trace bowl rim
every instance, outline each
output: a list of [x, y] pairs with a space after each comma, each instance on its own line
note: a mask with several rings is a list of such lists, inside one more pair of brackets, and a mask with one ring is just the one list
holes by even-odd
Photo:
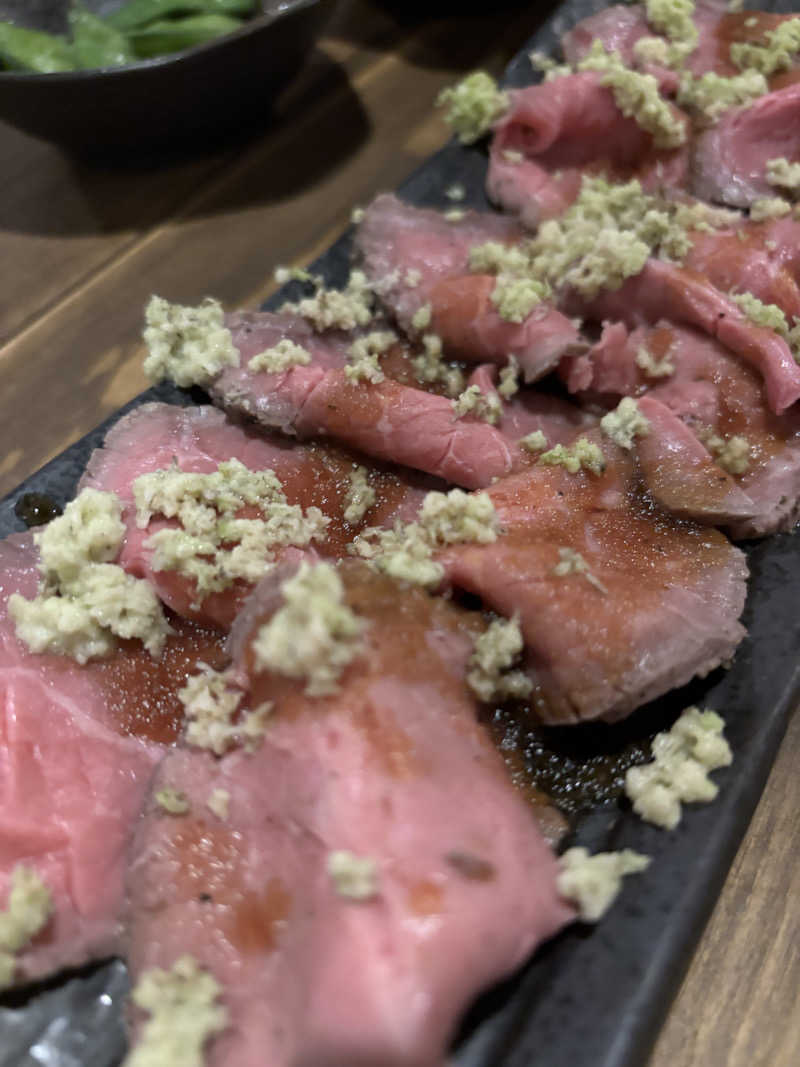
[[57, 84], [86, 81], [100, 75], [116, 78], [128, 78], [144, 72], [165, 67], [187, 58], [193, 57], [226, 47], [231, 43], [255, 32], [264, 29], [296, 11], [326, 3], [326, 0], [282, 0], [283, 6], [272, 12], [262, 12], [249, 19], [240, 27], [218, 37], [176, 52], [154, 57], [140, 59], [128, 64], [49, 73], [0, 70], [0, 84]]

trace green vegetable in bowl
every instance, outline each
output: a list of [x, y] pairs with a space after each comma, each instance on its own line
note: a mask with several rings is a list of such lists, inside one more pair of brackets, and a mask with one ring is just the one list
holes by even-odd
[[129, 32], [129, 39], [138, 57], [147, 58], [190, 48], [236, 30], [243, 24], [242, 20], [223, 15], [208, 14], [193, 16], [175, 20], [167, 19], [152, 23]]
[[71, 9], [68, 17], [72, 38], [72, 51], [75, 63], [80, 68], [89, 69], [124, 65], [135, 61], [137, 57], [126, 36], [102, 19], [94, 15], [82, 4], [75, 3]]
[[75, 70], [76, 66], [71, 46], [64, 38], [16, 26], [6, 22], [0, 22], [0, 59], [9, 70], [42, 73], [51, 73]]
[[254, 13], [257, 6], [256, 0], [130, 0], [118, 10], [108, 15], [105, 20], [117, 29], [126, 32], [166, 18], [186, 14], [225, 15], [248, 15]]

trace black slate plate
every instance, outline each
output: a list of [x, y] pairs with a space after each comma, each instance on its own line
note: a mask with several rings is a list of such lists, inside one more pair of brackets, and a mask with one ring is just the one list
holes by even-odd
[[[518, 976], [484, 996], [466, 1020], [452, 1060], [463, 1067], [642, 1067], [710, 913], [761, 792], [800, 687], [798, 590], [800, 586], [800, 551], [793, 535], [780, 535], [746, 548], [752, 575], [744, 620], [749, 632], [729, 672], [720, 671], [639, 711], [628, 724], [603, 730], [603, 747], [610, 752], [661, 724], [691, 702], [713, 707], [724, 715], [735, 764], [715, 774], [721, 793], [712, 805], [687, 809], [679, 829], [669, 834], [643, 823], [616, 801], [579, 814], [572, 841], [597, 850], [633, 848], [654, 857], [650, 869], [628, 882], [616, 906], [596, 928], [572, 927], [543, 948]], [[0, 1011], [0, 1067], [115, 1067], [124, 1051], [120, 1005], [128, 984], [123, 966], [117, 961], [10, 999]], [[100, 444], [109, 425], [135, 405], [155, 399], [186, 405], [202, 398], [161, 385], [145, 393], [23, 483], [0, 503], [0, 537], [23, 527], [13, 508], [25, 492], [44, 492], [61, 504], [70, 498], [91, 450]], [[456, 180], [466, 187], [468, 205], [484, 207], [485, 157], [481, 150], [449, 145], [426, 162], [400, 189], [401, 196], [415, 203], [451, 207], [443, 192]], [[507, 71], [507, 84], [520, 85], [532, 81], [527, 55], [531, 48], [552, 51], [561, 32], [603, 3], [568, 0], [516, 57]], [[341, 282], [348, 270], [350, 243], [347, 233], [314, 265], [330, 282]], [[274, 306], [286, 298], [286, 290], [269, 302]], [[792, 9], [779, 2], [770, 8]]]

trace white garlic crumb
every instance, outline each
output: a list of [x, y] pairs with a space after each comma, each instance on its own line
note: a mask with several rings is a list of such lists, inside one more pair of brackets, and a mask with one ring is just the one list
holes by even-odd
[[471, 385], [450, 403], [456, 419], [471, 416], [493, 425], [498, 423], [502, 415], [502, 402], [496, 392], [484, 393], [478, 385]]
[[144, 338], [149, 353], [144, 362], [144, 372], [154, 383], [167, 377], [182, 387], [207, 384], [226, 366], [238, 366], [240, 358], [230, 332], [224, 324], [224, 314], [220, 303], [210, 298], [198, 307], [188, 307], [172, 303], [153, 295], [146, 308]]
[[513, 355], [509, 355], [507, 366], [501, 368], [499, 376], [500, 380], [497, 391], [503, 399], [508, 400], [519, 391], [519, 363]]
[[651, 427], [649, 420], [640, 412], [638, 402], [630, 397], [623, 397], [616, 409], [606, 414], [600, 421], [600, 427], [617, 445], [627, 450], [632, 449], [635, 437], [648, 435]]
[[187, 720], [185, 737], [187, 744], [207, 749], [220, 756], [235, 745], [241, 744], [249, 751], [253, 751], [264, 736], [273, 706], [267, 702], [244, 714], [238, 714], [244, 693], [234, 687], [231, 673], [227, 671], [216, 671], [204, 664], [199, 664], [199, 673], [188, 677], [185, 685], [177, 694], [185, 709]]
[[651, 763], [629, 768], [625, 780], [625, 792], [632, 802], [634, 811], [645, 820], [666, 829], [674, 829], [681, 820], [681, 803], [711, 802], [717, 794], [719, 787], [708, 777], [711, 771], [729, 765], [733, 758], [730, 747], [723, 735], [724, 721], [717, 713], [692, 706], [685, 710], [669, 731], [657, 734], [651, 745], [653, 759]]
[[184, 793], [168, 787], [156, 791], [154, 799], [157, 805], [165, 812], [172, 815], [182, 815], [188, 813], [190, 806], [188, 799]]
[[580, 918], [585, 922], [597, 922], [610, 908], [621, 890], [623, 877], [629, 874], [642, 872], [650, 865], [650, 858], [628, 849], [617, 852], [590, 854], [586, 848], [576, 847], [568, 850], [559, 858], [560, 871], [557, 877], [558, 891], [563, 898], [575, 904]]
[[254, 372], [281, 373], [295, 366], [307, 365], [311, 363], [312, 359], [311, 353], [305, 348], [284, 337], [275, 345], [252, 357], [248, 363], [248, 369]]
[[219, 819], [225, 821], [229, 817], [230, 795], [229, 791], [222, 788], [214, 788], [210, 794], [206, 802], [208, 809]]
[[219, 1001], [222, 991], [216, 979], [189, 954], [178, 959], [170, 970], [152, 968], [144, 971], [131, 992], [131, 999], [134, 1005], [150, 1015], [140, 1032], [135, 1046], [124, 1059], [122, 1067], [204, 1067], [206, 1042], [227, 1028], [229, 1019], [227, 1010]]
[[348, 850], [334, 850], [329, 853], [327, 863], [328, 872], [337, 894], [342, 897], [356, 901], [364, 901], [372, 899], [378, 894], [379, 888], [377, 863], [369, 857], [361, 857]]
[[577, 439], [570, 447], [559, 443], [539, 457], [538, 463], [547, 466], [563, 466], [569, 473], [576, 474], [583, 468], [596, 475], [603, 473], [606, 467], [605, 456], [597, 444], [582, 436]]
[[573, 574], [583, 575], [590, 584], [600, 592], [607, 595], [608, 591], [606, 587], [592, 572], [583, 556], [575, 550], [569, 547], [559, 547], [558, 552], [560, 561], [553, 567], [553, 574], [557, 577], [562, 577]]
[[355, 524], [361, 521], [366, 513], [375, 503], [377, 496], [374, 488], [369, 484], [367, 468], [361, 465], [355, 465], [349, 475], [349, 484], [345, 499], [344, 519], [351, 524]]
[[430, 303], [426, 303], [417, 310], [412, 317], [411, 324], [416, 331], [424, 331], [430, 325], [432, 317], [432, 308]]
[[0, 911], [0, 992], [13, 984], [16, 968], [16, 957], [35, 936], [45, 927], [53, 912], [53, 899], [50, 891], [37, 872], [24, 864], [17, 864], [11, 872], [10, 891], [5, 909]]
[[542, 430], [535, 430], [520, 439], [518, 443], [521, 448], [531, 453], [546, 450], [548, 444], [546, 436]]
[[524, 641], [517, 617], [510, 619], [497, 619], [491, 622], [485, 631], [476, 638], [473, 652], [468, 665], [467, 682], [470, 688], [482, 702], [510, 699], [521, 699], [529, 695], [533, 686], [531, 680], [521, 670], [508, 670], [524, 649]]
[[641, 368], [648, 377], [653, 378], [658, 378], [672, 376], [675, 372], [675, 365], [669, 358], [668, 353], [660, 359], [656, 359], [646, 346], [640, 345], [637, 351], [635, 359], [636, 364]]

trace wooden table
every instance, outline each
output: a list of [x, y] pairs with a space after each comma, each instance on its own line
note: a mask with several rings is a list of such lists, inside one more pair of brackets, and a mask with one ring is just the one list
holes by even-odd
[[[283, 100], [275, 121], [248, 143], [168, 166], [122, 170], [89, 167], [0, 124], [3, 196], [0, 200], [0, 496], [144, 388], [141, 345], [142, 309], [151, 292], [191, 304], [212, 293], [229, 306], [255, 306], [269, 294], [274, 265], [306, 262], [327, 246], [348, 220], [352, 207], [395, 185], [447, 138], [431, 105], [439, 89], [478, 64], [497, 72], [537, 23], [543, 4], [497, 11], [498, 4], [485, 5], [491, 14], [424, 21], [391, 14], [410, 5], [342, 1], [306, 70]], [[650, 1067], [787, 1067], [800, 1063], [800, 863], [797, 813], [800, 808], [800, 719], [795, 717], [757, 812], [652, 1058]]]

